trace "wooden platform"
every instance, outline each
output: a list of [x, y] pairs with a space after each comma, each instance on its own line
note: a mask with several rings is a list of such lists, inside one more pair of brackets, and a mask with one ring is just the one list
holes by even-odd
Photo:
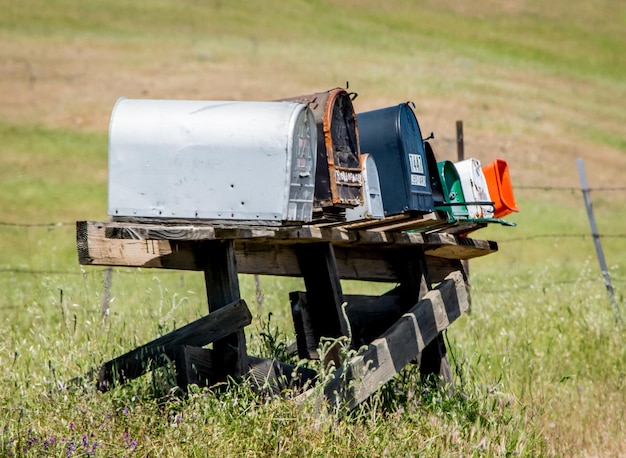
[[[302, 277], [307, 291], [290, 294], [292, 311], [300, 358], [323, 358], [337, 368], [335, 380], [324, 387], [325, 398], [332, 404], [343, 402], [351, 408], [364, 400], [411, 361], [419, 359], [423, 374], [450, 374], [442, 332], [469, 307], [466, 280], [461, 261], [494, 253], [498, 248], [495, 242], [468, 238], [465, 233], [455, 235], [447, 220], [437, 213], [420, 215], [403, 215], [384, 220], [287, 227], [200, 221], [78, 221], [76, 234], [79, 261], [82, 265], [119, 266], [204, 271], [209, 312], [206, 317], [133, 350], [94, 369], [100, 389], [108, 389], [115, 384], [139, 376], [150, 368], [174, 361], [177, 368], [177, 379], [182, 388], [191, 383], [211, 385], [227, 377], [251, 377], [257, 387], [271, 386], [278, 393], [293, 369], [283, 362], [263, 360], [247, 355], [244, 328], [250, 322], [250, 313], [239, 293], [238, 273]], [[343, 279], [393, 283], [390, 291], [382, 296], [344, 296], [341, 285]], [[332, 348], [326, 355], [318, 355], [317, 347], [322, 339], [334, 339], [345, 344], [349, 335], [348, 344], [357, 349], [366, 344], [353, 360], [345, 361]], [[310, 371], [288, 379], [290, 384], [316, 384], [316, 375]], [[351, 307], [346, 315], [344, 308], [347, 304]], [[212, 342], [213, 349], [202, 348]]]
[[77, 245], [80, 264], [188, 270], [203, 270], [204, 260], [198, 258], [198, 246], [201, 242], [217, 240], [233, 240], [238, 273], [284, 276], [301, 276], [295, 248], [299, 244], [328, 243], [333, 246], [340, 278], [345, 279], [390, 282], [397, 282], [397, 276], [391, 267], [394, 252], [409, 246], [423, 247], [432, 280], [441, 281], [457, 264], [452, 261], [469, 259], [490, 254], [498, 250], [496, 242], [472, 239], [441, 232], [408, 232], [395, 229], [357, 229], [329, 226], [276, 227], [172, 224], [165, 225], [134, 223], [79, 221], [77, 225]]

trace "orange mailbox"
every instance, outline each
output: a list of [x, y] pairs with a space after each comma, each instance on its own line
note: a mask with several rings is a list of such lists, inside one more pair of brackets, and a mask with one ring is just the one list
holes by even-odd
[[501, 218], [513, 212], [518, 212], [519, 209], [515, 201], [512, 185], [507, 162], [502, 159], [496, 158], [494, 161], [482, 167], [486, 180], [489, 192], [494, 204], [494, 218]]

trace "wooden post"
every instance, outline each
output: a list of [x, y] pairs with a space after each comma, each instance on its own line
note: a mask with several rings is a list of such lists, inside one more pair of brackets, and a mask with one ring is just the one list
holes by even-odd
[[298, 291], [291, 291], [289, 295], [296, 339], [297, 350], [299, 358], [304, 359], [319, 359], [318, 349], [320, 336], [315, 330], [311, 322], [311, 315], [308, 304], [306, 292]]
[[[203, 265], [208, 302], [209, 314], [231, 303], [240, 299], [238, 276], [233, 240], [211, 240], [199, 242], [196, 257], [199, 264]], [[238, 376], [244, 375], [248, 370], [245, 334], [243, 329], [240, 330], [224, 339], [217, 341], [213, 344], [213, 354], [214, 364], [222, 364], [226, 369], [226, 373]]]
[[597, 227], [589, 192], [586, 175], [584, 167], [583, 161], [580, 157], [577, 162], [583, 196], [591, 230], [599, 263], [611, 304], [617, 323], [621, 322], [621, 319], [618, 306], [615, 299], [613, 287], [601, 244], [599, 232]]
[[[304, 279], [307, 295], [308, 310], [315, 338], [318, 343], [321, 337], [335, 338], [349, 335], [348, 325], [342, 313], [343, 296], [338, 269], [333, 249], [330, 243], [313, 243], [296, 245], [296, 254], [303, 279]], [[329, 357], [337, 364], [339, 363], [337, 354], [333, 354]]]
[[464, 149], [463, 126], [463, 122], [459, 119], [456, 123], [457, 148], [457, 161], [461, 161], [464, 160]]
[[[405, 301], [411, 306], [421, 300], [433, 287], [429, 276], [424, 253], [421, 247], [411, 246], [397, 252], [394, 267], [400, 282], [398, 291]], [[439, 333], [434, 339], [425, 346], [420, 355], [420, 371], [425, 380], [433, 375], [443, 378], [444, 383], [449, 384], [453, 383], [443, 335]]]
[[109, 361], [105, 363], [98, 369], [97, 373], [91, 372], [82, 377], [76, 377], [67, 384], [71, 386], [79, 384], [83, 380], [96, 380], [98, 389], [105, 392], [117, 383], [123, 383], [145, 374], [148, 370], [163, 366], [177, 359], [175, 348], [182, 345], [193, 347], [200, 347], [224, 338], [249, 324], [252, 318], [248, 308], [243, 300], [238, 300], [214, 312]]
[[[463, 121], [458, 119], [456, 122], [457, 148], [457, 161], [461, 161], [464, 160], [464, 144]], [[466, 277], [468, 289], [468, 295], [470, 286], [469, 279], [469, 260], [462, 260], [462, 266]]]
[[[457, 271], [452, 273], [434, 289], [430, 291], [379, 338], [363, 349], [343, 368], [336, 370], [333, 379], [324, 387], [324, 395], [332, 407], [343, 404], [349, 408], [353, 408], [368, 397], [389, 380], [425, 349], [425, 345], [436, 339], [438, 335], [467, 310], [467, 292], [462, 273]], [[312, 395], [314, 390], [309, 390], [296, 398], [296, 402], [300, 402]]]

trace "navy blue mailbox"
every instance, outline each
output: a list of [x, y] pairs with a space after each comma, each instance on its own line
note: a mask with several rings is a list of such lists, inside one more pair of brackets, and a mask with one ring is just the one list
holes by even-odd
[[361, 152], [371, 154], [375, 159], [378, 170], [385, 213], [388, 216], [410, 212], [431, 212], [435, 210], [427, 158], [423, 139], [417, 119], [409, 103], [403, 103], [398, 105], [357, 114], [357, 120]]

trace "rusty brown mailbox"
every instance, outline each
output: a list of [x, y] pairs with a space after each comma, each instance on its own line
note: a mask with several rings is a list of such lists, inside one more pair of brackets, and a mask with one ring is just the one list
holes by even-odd
[[318, 218], [341, 220], [345, 219], [345, 209], [362, 205], [362, 172], [360, 166], [360, 153], [357, 123], [351, 96], [344, 88], [335, 88], [324, 92], [320, 92], [283, 99], [307, 104], [312, 111], [317, 125], [317, 162], [314, 198], [314, 213]]

